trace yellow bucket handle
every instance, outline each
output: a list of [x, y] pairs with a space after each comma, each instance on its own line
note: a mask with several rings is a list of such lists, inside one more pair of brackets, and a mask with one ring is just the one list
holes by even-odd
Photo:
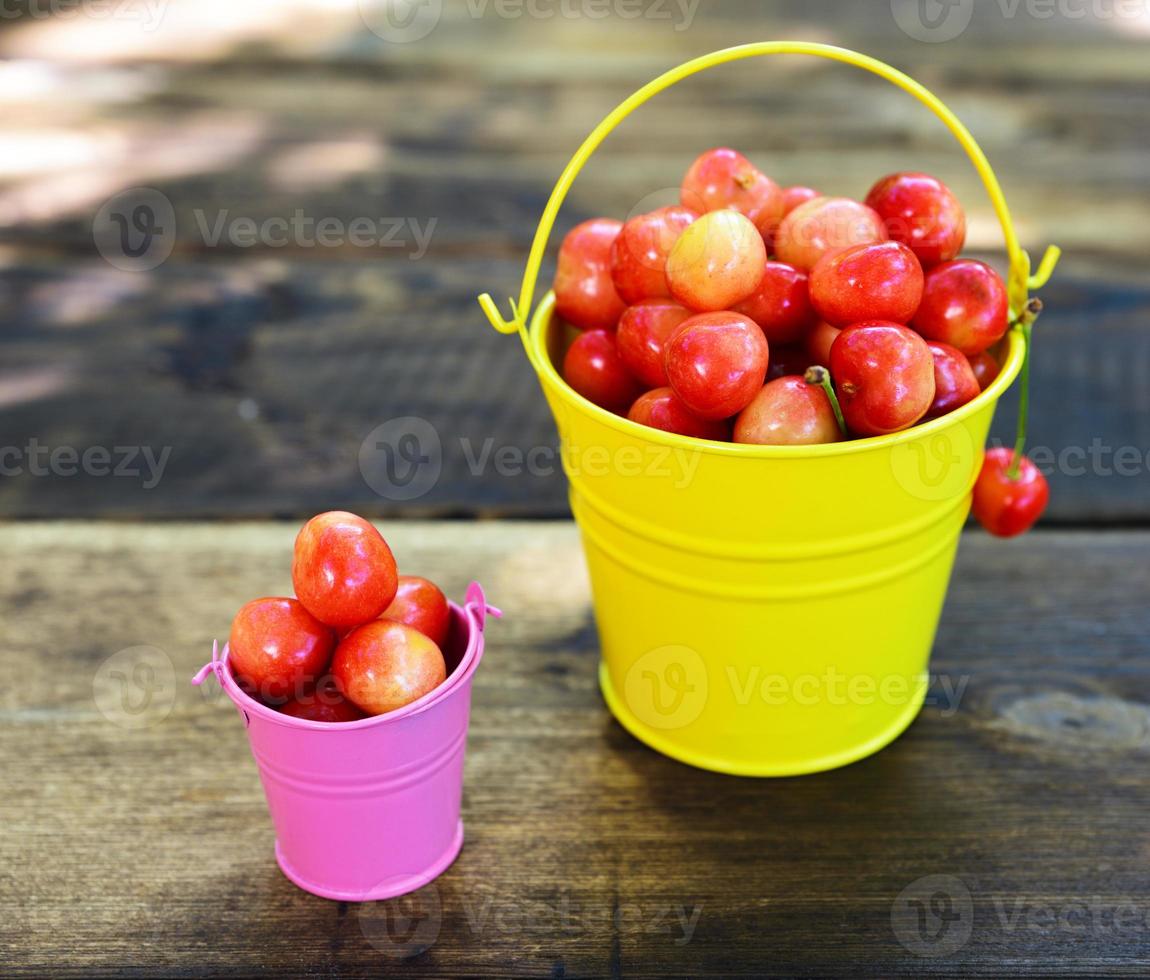
[[707, 68], [750, 57], [777, 54], [805, 54], [847, 63], [874, 73], [916, 97], [944, 123], [965, 150], [983, 181], [1001, 225], [1010, 261], [1008, 288], [1012, 319], [1026, 307], [1030, 291], [1046, 285], [1061, 254], [1059, 247], [1049, 245], [1037, 270], [1032, 274], [1029, 254], [1020, 247], [1002, 189], [982, 149], [962, 123], [940, 99], [911, 77], [876, 59], [845, 48], [810, 42], [777, 41], [752, 43], [727, 48], [690, 60], [652, 80], [627, 98], [599, 123], [571, 158], [554, 187], [537, 228], [524, 273], [518, 302], [511, 298], [511, 320], [504, 319], [489, 292], [479, 296], [479, 302], [494, 328], [505, 335], [518, 331], [530, 359], [531, 353], [527, 330], [538, 274], [557, 214], [576, 176], [599, 145], [628, 115], [664, 89]]

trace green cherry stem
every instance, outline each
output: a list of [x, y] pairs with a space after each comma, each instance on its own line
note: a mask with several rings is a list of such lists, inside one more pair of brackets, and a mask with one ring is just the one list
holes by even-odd
[[821, 387], [829, 400], [838, 425], [844, 438], [850, 438], [837, 396], [831, 383], [830, 372], [824, 367], [815, 365], [808, 368], [804, 375], [804, 380], [807, 384]]
[[1031, 348], [1031, 329], [1043, 307], [1041, 300], [1032, 297], [1012, 325], [1020, 328], [1025, 346], [1023, 363], [1020, 374], [1020, 387], [1018, 420], [1013, 454], [1006, 475], [1009, 480], [1018, 480], [1027, 434], [1029, 407], [1029, 391]]

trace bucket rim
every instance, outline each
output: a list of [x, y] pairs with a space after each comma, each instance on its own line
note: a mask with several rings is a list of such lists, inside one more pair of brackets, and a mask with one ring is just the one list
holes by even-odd
[[938, 418], [887, 435], [850, 439], [838, 442], [809, 445], [761, 445], [715, 441], [680, 435], [640, 424], [595, 405], [569, 386], [551, 360], [547, 347], [549, 327], [558, 321], [553, 315], [555, 301], [554, 292], [549, 290], [532, 315], [529, 334], [531, 360], [540, 379], [572, 407], [621, 433], [644, 438], [651, 442], [716, 456], [767, 459], [790, 459], [831, 457], [879, 450], [938, 434], [976, 414], [985, 407], [995, 404], [1018, 376], [1025, 358], [1026, 343], [1019, 329], [1010, 329], [1003, 339], [1007, 344], [1005, 356], [998, 374], [990, 385], [970, 402]]
[[229, 645], [225, 643], [217, 658], [214, 650], [212, 665], [218, 681], [225, 692], [235, 705], [245, 716], [246, 723], [250, 713], [286, 728], [327, 732], [361, 730], [399, 722], [429, 710], [441, 701], [447, 699], [470, 681], [482, 658], [484, 646], [484, 630], [479, 613], [473, 613], [471, 605], [463, 607], [449, 600], [452, 613], [467, 623], [468, 635], [467, 644], [456, 668], [441, 684], [418, 699], [394, 711], [348, 722], [325, 722], [296, 718], [266, 705], [247, 694], [238, 684], [232, 674], [229, 659]]

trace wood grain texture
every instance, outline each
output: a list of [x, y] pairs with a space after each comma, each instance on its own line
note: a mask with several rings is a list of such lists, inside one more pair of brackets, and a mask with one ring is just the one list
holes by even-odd
[[[1138, 21], [1092, 13], [1107, 5], [1071, 4], [1083, 17], [1028, 15], [1026, 5], [976, 4], [970, 27], [948, 43], [924, 44], [898, 30], [888, 0], [702, 3], [689, 17], [531, 16], [515, 5], [448, 2], [436, 30], [418, 43], [388, 44], [353, 11], [328, 10], [300, 23], [219, 20], [186, 37], [173, 0], [173, 14], [139, 46], [128, 23], [108, 50], [93, 42], [89, 63], [67, 57], [84, 30], [39, 41], [16, 25], [0, 36], [0, 50], [15, 58], [43, 57], [38, 84], [12, 86], [5, 118], [27, 152], [0, 174], [0, 447], [144, 447], [171, 455], [162, 480], [150, 489], [130, 477], [3, 475], [0, 513], [10, 516], [90, 515], [163, 517], [304, 515], [339, 501], [375, 513], [565, 515], [565, 487], [554, 466], [524, 476], [468, 462], [486, 446], [514, 453], [554, 449], [554, 428], [519, 347], [489, 330], [474, 300], [485, 289], [501, 297], [517, 290], [526, 251], [551, 185], [580, 141], [615, 103], [656, 74], [700, 52], [754, 39], [800, 37], [855, 46], [903, 68], [943, 95], [979, 138], [1001, 178], [1025, 245], [1037, 253], [1053, 240], [1067, 249], [1036, 337], [1034, 442], [1053, 471], [1052, 521], [1138, 524], [1148, 522], [1150, 294], [1144, 272], [1150, 245], [1146, 141], [1150, 70]], [[912, 167], [936, 172], [954, 186], [970, 212], [970, 250], [1001, 264], [1001, 239], [976, 176], [942, 126], [904, 93], [846, 67], [800, 58], [729, 65], [662, 94], [611, 136], [574, 186], [557, 232], [598, 213], [626, 216], [656, 193], [672, 190], [695, 153], [718, 143], [738, 145], [778, 179], [860, 196], [879, 174]], [[93, 249], [93, 218], [112, 193], [135, 186], [157, 187], [173, 203], [174, 254], [150, 273], [121, 272]], [[416, 501], [395, 501], [372, 490], [357, 466], [361, 444], [377, 425], [406, 415], [424, 418], [440, 433], [444, 456], [439, 482]], [[213, 244], [203, 232], [219, 219], [282, 219], [298, 212], [311, 220], [400, 219], [405, 224], [395, 247]], [[1009, 431], [1014, 409], [1004, 405], [998, 432]], [[416, 226], [431, 239], [420, 254]]]
[[[601, 704], [596, 684], [596, 639], [576, 531], [567, 523], [402, 523], [385, 527], [402, 567], [437, 578], [454, 596], [479, 577], [507, 616], [490, 627], [488, 656], [476, 678], [464, 800], [467, 843], [455, 866], [416, 899], [358, 907], [316, 899], [292, 887], [277, 871], [259, 782], [235, 711], [208, 686], [201, 692], [186, 683], [243, 600], [287, 590], [292, 523], [139, 525], [66, 523], [0, 525], [0, 614], [5, 625], [0, 696], [0, 958], [5, 976], [233, 976], [284, 973], [311, 976], [1143, 976], [1150, 970], [1150, 777], [1150, 660], [1144, 597], [1150, 582], [1150, 534], [1044, 532], [1007, 544], [973, 533], [964, 540], [935, 652], [936, 697], [906, 734], [878, 756], [833, 773], [775, 781], [728, 778], [687, 768], [651, 752], [622, 731]], [[944, 956], [919, 957], [896, 937], [891, 906], [908, 887], [929, 906], [935, 875], [947, 876], [954, 930], [969, 925], [969, 938]], [[115, 687], [109, 668], [133, 663], [140, 645], [154, 647], [158, 675]]]

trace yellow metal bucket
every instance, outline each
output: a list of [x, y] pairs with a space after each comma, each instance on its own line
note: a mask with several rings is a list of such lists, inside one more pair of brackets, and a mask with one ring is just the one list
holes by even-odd
[[674, 82], [716, 64], [751, 56], [782, 53], [817, 55], [854, 64], [889, 79], [931, 107], [958, 138], [982, 177], [1001, 222], [1011, 263], [1009, 286], [1013, 313], [1048, 279], [1059, 253], [1052, 247], [1033, 277], [987, 159], [961, 123], [929, 91], [887, 65], [845, 49], [797, 42], [768, 42], [727, 49], [684, 64], [637, 91], [601, 123], [574, 156], [553, 191], [535, 238], [513, 317], [505, 321], [488, 294], [479, 299], [496, 329], [519, 333], [557, 422], [573, 512], [583, 537], [601, 643], [600, 683], [609, 709], [631, 733], [657, 750], [691, 765], [740, 775], [785, 776], [834, 768], [873, 753], [898, 736], [916, 715], [926, 695], [930, 650], [996, 402], [1018, 374], [1026, 354], [1022, 332], [1013, 330], [1003, 344], [1002, 371], [977, 399], [942, 418], [890, 436], [803, 447], [747, 446], [690, 439], [635, 424], [595, 406], [568, 388], [556, 368], [569, 341], [547, 295], [529, 319], [536, 279], [556, 214], [575, 176], [596, 146], [630, 111]]

